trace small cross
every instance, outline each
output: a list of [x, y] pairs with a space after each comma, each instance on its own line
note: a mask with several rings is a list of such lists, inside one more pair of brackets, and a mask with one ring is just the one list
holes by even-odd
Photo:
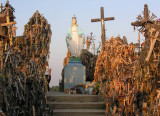
[[104, 21], [114, 20], [114, 17], [112, 17], [104, 18], [104, 9], [102, 6], [100, 10], [101, 14], [101, 18], [99, 19], [91, 19], [91, 22], [97, 22], [101, 21], [101, 36], [102, 44], [102, 48], [104, 45], [105, 40], [106, 42], [105, 32], [105, 28]]
[[93, 39], [94, 37], [92, 31], [90, 34], [89, 40], [90, 38], [90, 42], [91, 40], [93, 44], [95, 39]]
[[3, 9], [3, 7], [2, 2], [0, 7], [1, 9], [1, 13]]
[[91, 31], [90, 35], [91, 33], [91, 38], [93, 34]]
[[93, 41], [93, 36], [94, 38], [92, 31], [90, 34], [90, 40]]

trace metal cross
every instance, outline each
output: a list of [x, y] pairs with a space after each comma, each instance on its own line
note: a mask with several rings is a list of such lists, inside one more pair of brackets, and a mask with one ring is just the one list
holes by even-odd
[[114, 20], [114, 17], [112, 17], [104, 18], [104, 7], [101, 7], [100, 10], [101, 14], [101, 18], [99, 19], [91, 19], [91, 22], [100, 22], [101, 20], [101, 33], [102, 47], [103, 47], [105, 40], [106, 42], [105, 32], [105, 28], [104, 21]]

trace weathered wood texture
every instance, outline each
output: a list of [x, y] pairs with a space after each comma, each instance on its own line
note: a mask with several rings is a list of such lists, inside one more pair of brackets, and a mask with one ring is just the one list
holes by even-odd
[[101, 34], [102, 46], [103, 49], [104, 44], [106, 41], [105, 28], [105, 23], [104, 25], [105, 22], [104, 21], [114, 20], [114, 17], [104, 18], [104, 9], [102, 6], [100, 10], [101, 15], [100, 19], [91, 19], [91, 22], [101, 22]]
[[[9, 32], [8, 31], [7, 38], [12, 38], [6, 41], [3, 36], [0, 38], [0, 42], [2, 46], [0, 46], [0, 53], [2, 54], [0, 58], [0, 62], [1, 66], [0, 71], [0, 78], [4, 79], [4, 85], [3, 91], [4, 99], [2, 109], [7, 116], [9, 116], [13, 114], [14, 111], [14, 115], [47, 115], [46, 112], [46, 97], [45, 99], [46, 86], [47, 80], [46, 82], [45, 76], [46, 66], [48, 65], [49, 51], [49, 47], [51, 39], [51, 31], [50, 26], [45, 18], [44, 18], [37, 10], [26, 25], [25, 24], [24, 32], [23, 36], [10, 36], [11, 32]], [[5, 13], [5, 10], [1, 11]], [[10, 4], [6, 5], [10, 6]], [[7, 48], [6, 46], [7, 43]]]
[[160, 28], [159, 21], [153, 20], [155, 17], [155, 15], [149, 16], [149, 11], [147, 5], [145, 5], [144, 10], [144, 17], [139, 15], [136, 22], [132, 23], [133, 26], [140, 27], [139, 31], [144, 34], [145, 40], [142, 44], [140, 48], [140, 52], [136, 54], [135, 50], [136, 44], [128, 44], [122, 39], [120, 37], [114, 38], [113, 37], [105, 43], [104, 49], [102, 49], [100, 53], [96, 64], [95, 75], [95, 80], [101, 83], [100, 90], [101, 95], [105, 97], [106, 103], [106, 115], [152, 115], [156, 116], [160, 115], [160, 57], [160, 43], [159, 38], [160, 40], [159, 34]]

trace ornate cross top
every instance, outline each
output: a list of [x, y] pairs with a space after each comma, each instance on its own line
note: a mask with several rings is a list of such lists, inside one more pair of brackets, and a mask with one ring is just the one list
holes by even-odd
[[131, 23], [132, 26], [136, 26], [139, 27], [139, 26], [142, 28], [138, 29], [140, 32], [143, 32], [148, 29], [147, 25], [146, 27], [145, 24], [150, 24], [148, 23], [153, 24], [154, 20], [156, 17], [156, 16], [153, 12], [151, 16], [150, 15], [150, 11], [148, 10], [148, 6], [146, 3], [144, 6], [144, 11], [141, 13], [143, 13], [143, 17], [140, 15], [138, 15], [137, 19], [139, 20], [136, 21]]
[[145, 40], [149, 40], [150, 42], [150, 48], [148, 52], [148, 54], [145, 60], [148, 62], [149, 61], [155, 46], [156, 40], [160, 41], [158, 37], [159, 37], [159, 30], [158, 25], [157, 25], [155, 20], [154, 20], [156, 17], [156, 15], [152, 13], [152, 15], [150, 15], [150, 11], [148, 10], [148, 6], [146, 3], [144, 6], [144, 11], [142, 12], [143, 14], [143, 18], [140, 14], [137, 18], [138, 20], [134, 22], [131, 23], [132, 26], [141, 27], [137, 30], [140, 32], [144, 33], [145, 39]]
[[105, 32], [105, 28], [104, 21], [114, 20], [114, 17], [112, 17], [104, 18], [104, 7], [101, 7], [100, 11], [101, 13], [101, 18], [99, 19], [91, 19], [91, 22], [97, 22], [101, 21], [101, 34], [102, 46], [102, 48], [105, 41], [106, 41]]

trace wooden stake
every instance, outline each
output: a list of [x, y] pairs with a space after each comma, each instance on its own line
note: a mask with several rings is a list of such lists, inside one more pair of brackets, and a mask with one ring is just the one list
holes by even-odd
[[[150, 49], [146, 59], [146, 61], [149, 61], [151, 55], [156, 41], [157, 40], [152, 38], [151, 37], [150, 43], [151, 41]], [[157, 30], [155, 37], [156, 38], [159, 36], [159, 32]]]
[[35, 114], [35, 106], [32, 106], [33, 114], [33, 116], [37, 116]]

